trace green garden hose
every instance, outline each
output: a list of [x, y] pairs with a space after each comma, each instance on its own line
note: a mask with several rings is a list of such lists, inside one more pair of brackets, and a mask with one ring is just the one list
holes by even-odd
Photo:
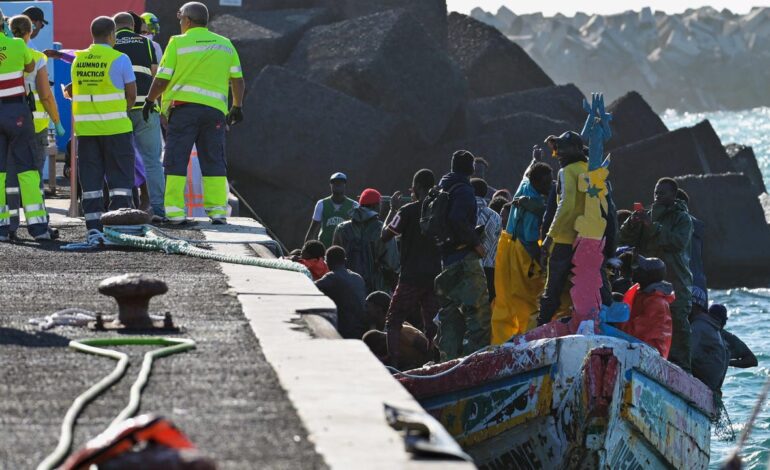
[[297, 272], [301, 273], [312, 279], [311, 273], [304, 265], [284, 259], [272, 259], [216, 253], [211, 251], [195, 247], [185, 240], [173, 239], [159, 235], [155, 231], [151, 226], [145, 226], [143, 230], [144, 236], [129, 235], [109, 227], [104, 227], [104, 235], [109, 241], [120, 245], [155, 251], [162, 251], [172, 254], [182, 254], [195, 257], [229, 263], [248, 265], [266, 268]]
[[77, 418], [87, 404], [122, 378], [128, 366], [128, 354], [103, 348], [107, 346], [165, 346], [146, 353], [137, 379], [131, 387], [129, 403], [112, 422], [108, 429], [133, 416], [139, 408], [142, 390], [146, 384], [152, 369], [154, 359], [186, 351], [195, 347], [194, 340], [178, 338], [121, 337], [119, 338], [96, 338], [70, 341], [69, 346], [77, 351], [107, 357], [118, 361], [114, 370], [75, 399], [66, 414], [61, 426], [60, 437], [56, 449], [38, 465], [37, 470], [49, 470], [60, 464], [67, 457], [72, 445], [74, 426]]

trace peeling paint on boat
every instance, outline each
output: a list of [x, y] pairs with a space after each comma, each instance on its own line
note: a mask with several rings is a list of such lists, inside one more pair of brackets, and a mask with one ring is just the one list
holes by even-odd
[[537, 340], [522, 344], [504, 344], [462, 359], [412, 371], [397, 377], [428, 411], [440, 421], [482, 468], [670, 468], [706, 469], [709, 461], [710, 418], [716, 414], [711, 391], [699, 381], [662, 358], [655, 350], [646, 345], [606, 336], [571, 336]]

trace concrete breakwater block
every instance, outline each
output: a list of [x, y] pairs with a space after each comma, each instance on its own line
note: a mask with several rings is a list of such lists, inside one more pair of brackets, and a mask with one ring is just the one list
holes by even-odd
[[571, 130], [580, 132], [585, 120], [585, 113], [582, 107], [583, 94], [574, 84], [540, 88], [504, 94], [498, 96], [476, 99], [469, 102], [468, 107], [469, 113], [482, 123], [504, 117], [514, 112], [529, 112], [546, 116], [552, 119], [569, 122]]
[[762, 174], [757, 162], [756, 156], [752, 147], [739, 144], [727, 144], [725, 149], [735, 171], [740, 172], [747, 176], [755, 193], [759, 195], [766, 192], [766, 188]]
[[618, 208], [631, 208], [634, 202], [642, 202], [647, 206], [653, 199], [653, 190], [658, 179], [665, 176], [673, 177], [697, 174], [722, 173], [733, 171], [732, 165], [718, 137], [707, 119], [693, 127], [682, 128], [628, 145], [613, 150], [610, 171], [610, 179], [615, 189], [614, 196]]
[[[490, 169], [487, 175], [487, 180], [494, 188], [507, 188], [515, 191], [523, 174], [531, 160], [533, 145], [542, 145], [544, 140], [548, 135], [561, 133], [570, 129], [570, 123], [529, 112], [520, 112], [487, 122], [477, 134], [431, 148], [420, 158], [420, 162], [442, 173], [448, 169], [449, 158], [456, 149], [466, 149], [490, 162]], [[558, 170], [558, 162], [546, 154], [543, 160]]]
[[384, 12], [313, 28], [306, 33], [291, 55], [285, 67], [314, 81], [328, 86], [383, 110], [404, 116], [415, 126], [424, 142], [430, 145], [439, 140], [460, 108], [466, 93], [466, 84], [459, 70], [412, 17], [408, 10], [392, 10]]
[[610, 150], [668, 132], [668, 128], [639, 93], [632, 91], [617, 99], [608, 106], [607, 111], [613, 115], [612, 128], [612, 138], [607, 142], [606, 149]]
[[233, 179], [254, 186], [266, 182], [286, 190], [285, 199], [269, 205], [264, 198], [246, 199], [284, 242], [290, 244], [304, 228], [288, 223], [297, 199], [307, 204], [300, 208], [302, 225], [307, 226], [312, 210], [312, 199], [328, 196], [328, 177], [334, 172], [343, 171], [347, 174], [349, 193], [355, 194], [367, 186], [386, 190], [394, 182], [409, 181], [416, 168], [393, 163], [405, 161], [413, 145], [408, 128], [396, 117], [320, 84], [314, 83], [279, 66], [267, 66], [253, 81], [246, 96], [245, 108], [250, 110], [248, 125], [234, 127], [229, 134], [228, 145], [229, 162]]
[[703, 221], [706, 225], [703, 256], [709, 287], [756, 286], [765, 285], [770, 278], [770, 251], [764, 248], [770, 245], [770, 227], [766, 222], [764, 212], [759, 200], [753, 192], [749, 179], [744, 175], [736, 173], [723, 174], [693, 175], [676, 178], [680, 187], [686, 191], [690, 198], [689, 209], [692, 214]]
[[331, 9], [340, 20], [351, 19], [393, 9], [404, 8], [409, 10], [409, 14], [424, 28], [427, 33], [441, 48], [445, 48], [447, 43], [447, 8], [445, 0], [318, 0], [318, 3]]
[[[243, 0], [239, 6], [222, 5], [221, 0], [199, 0], [208, 7], [211, 22], [216, 16], [228, 14], [235, 16], [241, 16], [244, 12], [271, 10], [300, 9], [316, 8], [321, 0]], [[178, 2], [166, 0], [145, 0], [145, 11], [152, 12], [158, 17], [162, 27], [159, 35], [154, 38], [164, 46], [172, 35], [179, 34], [179, 21], [176, 16], [183, 1]], [[229, 31], [226, 36], [230, 37], [236, 31]]]
[[304, 32], [314, 26], [332, 21], [330, 11], [324, 8], [297, 9], [270, 11], [243, 11], [236, 14], [226, 13], [216, 16], [210, 24], [211, 30], [230, 39], [238, 52], [244, 73], [245, 78], [255, 77], [266, 65], [283, 63], [289, 56]]
[[498, 95], [530, 89], [554, 86], [553, 82], [522, 48], [508, 39], [496, 29], [477, 20], [462, 14], [454, 12], [448, 16], [448, 49], [450, 56], [460, 68], [468, 82], [470, 97], [475, 98]]

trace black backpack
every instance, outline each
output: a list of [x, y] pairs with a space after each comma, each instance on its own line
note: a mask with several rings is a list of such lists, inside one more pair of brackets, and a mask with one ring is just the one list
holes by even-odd
[[422, 234], [431, 239], [440, 247], [452, 241], [453, 235], [448, 223], [448, 216], [450, 205], [450, 192], [463, 183], [457, 183], [448, 190], [445, 190], [437, 186], [432, 187], [422, 204], [420, 219], [420, 226]]

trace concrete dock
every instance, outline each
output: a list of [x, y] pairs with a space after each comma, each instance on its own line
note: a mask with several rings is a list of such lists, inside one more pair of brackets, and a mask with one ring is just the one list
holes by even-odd
[[[129, 272], [146, 274], [165, 280], [170, 292], [151, 301], [151, 313], [169, 312], [182, 330], [178, 336], [196, 340], [194, 351], [158, 360], [143, 395], [141, 413], [157, 413], [170, 419], [223, 469], [278, 468], [472, 468], [470, 464], [447, 461], [418, 459], [406, 452], [402, 437], [385, 422], [384, 403], [419, 411], [421, 406], [398, 384], [360, 341], [336, 339], [313, 312], [334, 312], [334, 305], [303, 274], [123, 248], [74, 253], [59, 250], [61, 245], [85, 238], [83, 221], [65, 217], [64, 200], [49, 201], [54, 225], [61, 230], [61, 240], [38, 245], [20, 230], [20, 242], [0, 245], [0, 289], [3, 301], [0, 310], [0, 424], [0, 469], [32, 468], [55, 448], [62, 418], [74, 398], [115, 367], [108, 359], [78, 353], [66, 347], [71, 339], [113, 335], [82, 327], [62, 326], [44, 331], [28, 321], [71, 306], [111, 315], [117, 311], [114, 299], [98, 294], [97, 285], [104, 278]], [[190, 230], [168, 230], [175, 237], [210, 240], [212, 249], [221, 252], [253, 256], [268, 238], [264, 228], [251, 219], [233, 218], [226, 227], [213, 227], [204, 221]], [[103, 430], [127, 402], [129, 390], [146, 348], [120, 348], [131, 355], [131, 366], [123, 380], [88, 406], [76, 426], [74, 450]]]

